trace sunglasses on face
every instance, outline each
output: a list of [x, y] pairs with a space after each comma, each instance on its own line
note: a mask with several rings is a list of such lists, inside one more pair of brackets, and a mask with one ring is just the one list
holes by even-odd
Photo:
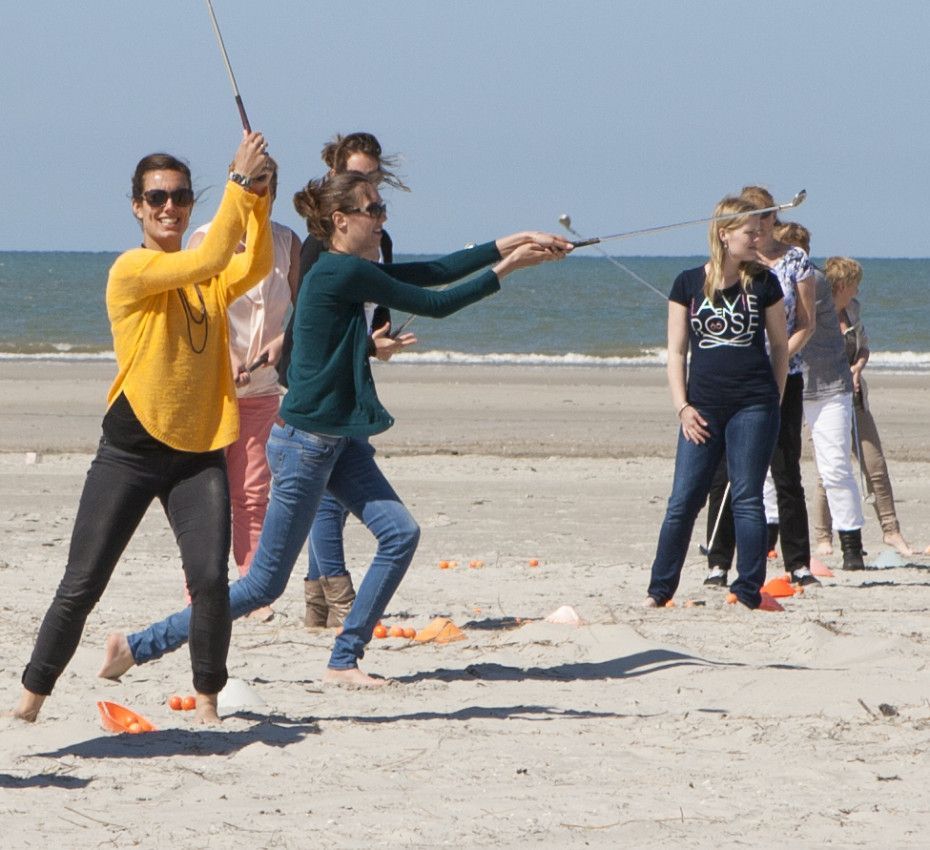
[[173, 204], [178, 207], [189, 207], [193, 204], [194, 196], [192, 189], [188, 188], [179, 188], [171, 191], [160, 189], [152, 189], [144, 191], [142, 194], [143, 199], [152, 207], [156, 208], [165, 206], [170, 198]]
[[350, 208], [343, 211], [349, 214], [354, 213], [361, 213], [375, 219], [379, 218], [387, 214], [387, 205], [383, 203], [372, 202], [363, 208]]

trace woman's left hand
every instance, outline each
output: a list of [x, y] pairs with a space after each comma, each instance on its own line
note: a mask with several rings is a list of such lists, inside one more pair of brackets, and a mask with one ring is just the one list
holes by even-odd
[[379, 361], [388, 361], [395, 354], [407, 347], [416, 343], [418, 339], [411, 333], [400, 333], [396, 338], [389, 335], [390, 323], [386, 323], [379, 328], [372, 331], [371, 338], [375, 348], [375, 355]]

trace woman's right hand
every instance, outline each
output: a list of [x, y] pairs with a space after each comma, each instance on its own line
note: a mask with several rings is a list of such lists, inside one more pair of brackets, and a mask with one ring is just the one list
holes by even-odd
[[690, 442], [697, 444], [704, 444], [711, 434], [707, 427], [708, 424], [694, 407], [689, 404], [683, 409], [679, 415], [683, 437]]
[[[258, 178], [268, 170], [267, 142], [261, 132], [244, 132], [242, 141], [239, 146], [233, 159], [232, 170], [253, 179]], [[263, 187], [267, 192], [267, 183]]]
[[551, 234], [532, 232], [526, 232], [498, 240], [498, 248], [503, 258], [492, 268], [499, 278], [519, 269], [534, 266], [544, 262], [563, 259], [573, 248], [572, 244], [561, 237]]

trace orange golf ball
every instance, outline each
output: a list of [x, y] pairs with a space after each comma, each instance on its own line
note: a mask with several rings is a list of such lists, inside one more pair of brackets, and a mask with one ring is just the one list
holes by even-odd
[[379, 623], [374, 627], [373, 633], [374, 637], [381, 639], [386, 638], [388, 634], [387, 628], [383, 624]]
[[395, 625], [390, 628], [388, 633], [390, 637], [404, 637], [404, 628], [400, 626]]
[[412, 639], [416, 637], [416, 629], [411, 627], [405, 627], [404, 630], [404, 637], [408, 639]]
[[176, 711], [181, 710], [182, 706], [182, 700], [181, 696], [177, 695], [171, 695], [168, 700], [168, 705], [170, 709]]
[[196, 705], [196, 701], [195, 696], [189, 695], [183, 697], [181, 701], [181, 709], [187, 711], [195, 709]]
[[438, 564], [439, 568], [442, 569], [449, 569], [450, 567], [450, 562], [446, 560], [440, 560]]
[[528, 563], [530, 567], [538, 567], [540, 563], [538, 559], [534, 558], [530, 559]]

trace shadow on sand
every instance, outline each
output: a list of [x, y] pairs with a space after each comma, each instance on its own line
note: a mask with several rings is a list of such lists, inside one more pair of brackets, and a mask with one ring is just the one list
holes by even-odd
[[[130, 758], [139, 759], [188, 755], [228, 755], [258, 742], [272, 747], [284, 747], [297, 743], [312, 734], [321, 734], [316, 721], [305, 717], [295, 721], [278, 715], [272, 717], [261, 717], [256, 725], [246, 730], [203, 729], [199, 730], [171, 729], [139, 734], [122, 734], [101, 736], [45, 753], [37, 753], [37, 757], [58, 758], [71, 755], [83, 758]], [[257, 715], [241, 714], [236, 716], [251, 719]]]

